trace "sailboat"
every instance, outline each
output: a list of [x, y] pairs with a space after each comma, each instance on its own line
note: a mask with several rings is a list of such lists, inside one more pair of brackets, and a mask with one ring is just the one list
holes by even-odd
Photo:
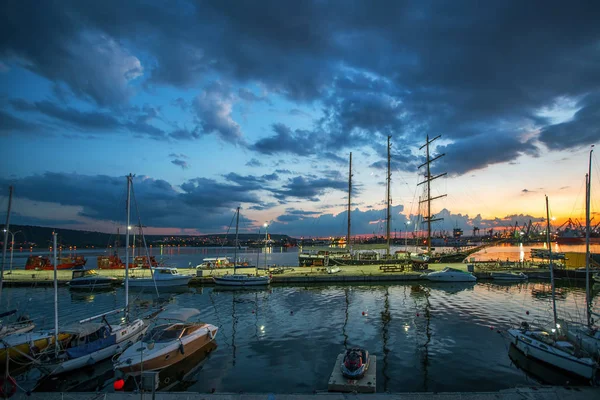
[[564, 322], [567, 337], [575, 342], [597, 359], [600, 359], [600, 329], [594, 325], [593, 315], [599, 315], [592, 312], [592, 298], [590, 290], [590, 280], [595, 278], [591, 277], [590, 266], [590, 217], [591, 185], [592, 157], [593, 149], [590, 150], [588, 174], [586, 176], [586, 228], [585, 232], [586, 248], [586, 267], [585, 271], [586, 279], [586, 324], [582, 325], [571, 322]]
[[[515, 347], [527, 356], [531, 357], [578, 376], [591, 380], [595, 377], [598, 365], [585, 351], [558, 335], [561, 326], [557, 321], [557, 314], [555, 298], [554, 267], [552, 261], [552, 256], [549, 263], [552, 297], [553, 321], [551, 329], [532, 329], [527, 322], [522, 322], [520, 328], [516, 329], [509, 329], [508, 334]], [[547, 227], [547, 245], [550, 253], [551, 252], [550, 229], [550, 222], [548, 202], [548, 198], [546, 195]]]
[[229, 286], [261, 286], [270, 284], [271, 279], [268, 275], [260, 276], [256, 275], [242, 274], [237, 274], [237, 253], [239, 245], [238, 240], [240, 207], [237, 207], [236, 214], [235, 248], [234, 259], [234, 273], [220, 276], [219, 277], [213, 276], [214, 283], [218, 285]]
[[[77, 324], [60, 331], [71, 336], [62, 347], [57, 345], [54, 350], [43, 355], [41, 369], [47, 371], [47, 375], [55, 375], [95, 364], [100, 361], [114, 356], [120, 353], [137, 340], [147, 331], [148, 327], [142, 319], [129, 320], [129, 234], [127, 231], [126, 240], [125, 288], [125, 307], [82, 320]], [[130, 220], [130, 196], [133, 176], [130, 174], [127, 178], [127, 221], [128, 227]], [[110, 324], [106, 317], [125, 312], [125, 322], [121, 324]], [[55, 332], [59, 333], [58, 324], [57, 290], [55, 268]], [[56, 262], [56, 234], [54, 238], [55, 264]], [[54, 340], [58, 345], [58, 340]]]

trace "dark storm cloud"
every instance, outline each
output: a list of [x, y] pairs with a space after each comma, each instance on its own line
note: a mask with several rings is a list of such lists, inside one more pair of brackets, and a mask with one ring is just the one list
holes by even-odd
[[260, 176], [248, 175], [245, 176], [232, 172], [225, 175], [224, 176], [225, 179], [232, 182], [239, 184], [237, 185], [252, 187], [259, 187], [271, 181], [275, 181], [279, 179], [276, 173], [265, 175]]
[[42, 127], [34, 123], [29, 122], [21, 119], [10, 114], [0, 109], [0, 134], [18, 134], [32, 132], [42, 132]]
[[540, 136], [540, 140], [550, 148], [556, 150], [577, 147], [597, 143], [600, 141], [600, 93], [593, 96], [589, 96], [580, 102], [581, 109], [576, 113], [571, 121], [548, 126], [543, 129]]
[[[221, 183], [211, 179], [199, 178], [189, 180], [177, 188], [164, 181], [136, 175], [133, 187], [135, 201], [131, 209], [139, 208], [142, 221], [145, 225], [156, 227], [196, 228], [202, 231], [220, 231], [230, 223], [234, 208], [241, 204], [256, 205], [263, 204], [254, 191], [261, 189], [259, 185], [253, 184], [242, 185]], [[67, 206], [79, 207], [78, 215], [100, 221], [125, 221], [125, 203], [126, 181], [125, 177], [113, 177], [102, 175], [93, 176], [65, 173], [48, 173], [13, 179], [0, 179], [0, 186], [14, 185], [18, 188], [18, 197], [36, 201], [52, 202]]]
[[[598, 138], [592, 104], [567, 125], [552, 126], [537, 115], [539, 109], [552, 104], [558, 96], [576, 99], [600, 92], [600, 52], [597, 45], [600, 35], [600, 7], [597, 2], [519, 1], [505, 1], [485, 7], [472, 0], [445, 2], [380, 1], [375, 4], [357, 1], [301, 1], [283, 5], [279, 2], [185, 1], [167, 5], [141, 1], [119, 2], [112, 0], [101, 2], [65, 1], [58, 4], [7, 0], [0, 5], [0, 57], [3, 62], [15, 62], [40, 75], [68, 86], [75, 95], [109, 108], [125, 102], [133, 92], [134, 82], [143, 79], [146, 89], [165, 84], [188, 89], [215, 73], [226, 81], [261, 85], [266, 91], [296, 101], [322, 105], [324, 117], [314, 122], [314, 128], [302, 133], [286, 127], [289, 132], [264, 138], [249, 146], [264, 155], [284, 152], [302, 155], [320, 155], [327, 146], [336, 145], [336, 150], [372, 146], [390, 132], [415, 145], [426, 135], [442, 134], [461, 153], [447, 159], [445, 167], [451, 173], [459, 174], [494, 164], [514, 161], [521, 153], [515, 143], [524, 143], [523, 151], [530, 154], [535, 143], [524, 139], [524, 124], [543, 131], [539, 139], [553, 149], [590, 144]], [[238, 90], [236, 95], [206, 92], [193, 102], [203, 133], [214, 133], [228, 143], [243, 143], [242, 132], [229, 113], [234, 98], [252, 97]], [[470, 162], [464, 162], [466, 146], [481, 144], [481, 135], [495, 136], [495, 147], [488, 147]], [[201, 132], [192, 128], [177, 133], [176, 137], [199, 138]], [[582, 134], [572, 141], [566, 140], [566, 132], [576, 130]], [[284, 139], [280, 150], [277, 145], [278, 138]], [[317, 138], [322, 146], [315, 148]], [[296, 147], [289, 139], [297, 139]]]
[[277, 123], [272, 126], [274, 132], [273, 136], [259, 140], [250, 147], [251, 149], [261, 153], [270, 155], [278, 153], [289, 153], [299, 155], [304, 155], [311, 152], [318, 143], [316, 134], [312, 132], [304, 130], [292, 130], [284, 124]]
[[337, 180], [333, 179], [312, 177], [307, 178], [300, 176], [290, 178], [282, 185], [282, 189], [273, 189], [272, 192], [275, 198], [282, 200], [292, 197], [312, 201], [318, 201], [318, 196], [323, 194], [328, 190], [347, 190], [347, 182], [343, 180]]

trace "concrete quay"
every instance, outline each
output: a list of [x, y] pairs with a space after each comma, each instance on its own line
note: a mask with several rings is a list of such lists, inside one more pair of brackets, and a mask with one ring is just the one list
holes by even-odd
[[27, 394], [19, 392], [11, 398], [21, 400], [29, 399], [34, 400], [132, 400], [136, 399], [179, 400], [319, 400], [420, 400], [426, 399], [431, 400], [593, 400], [600, 399], [600, 389], [589, 387], [524, 387], [503, 390], [496, 392], [446, 392], [436, 393], [426, 392], [404, 393], [354, 394], [331, 393], [325, 392], [313, 394], [275, 394], [271, 393], [259, 394], [234, 394], [222, 393], [206, 394], [194, 392], [157, 392], [153, 398], [152, 393], [132, 393], [128, 392], [108, 393], [37, 393]]
[[[421, 280], [422, 271], [385, 272], [380, 269], [380, 264], [372, 265], [348, 266], [340, 266], [340, 272], [333, 274], [328, 274], [323, 267], [293, 267], [277, 266], [284, 268], [284, 273], [272, 275], [272, 284], [330, 283], [346, 283], [397, 282]], [[54, 271], [14, 270], [10, 273], [4, 273], [4, 286], [48, 286], [53, 284]], [[233, 268], [222, 268], [211, 270], [197, 270], [193, 268], [178, 268], [180, 273], [194, 276], [189, 286], [212, 285], [212, 276], [218, 276], [233, 273]], [[500, 269], [496, 267], [494, 263], [474, 265], [474, 275], [480, 280], [491, 279], [490, 273], [496, 270], [508, 271], [506, 268]], [[530, 279], [549, 279], [549, 271], [530, 265], [517, 269], [509, 269], [513, 271], [521, 271], [529, 275]], [[441, 263], [439, 264], [429, 264], [429, 271], [441, 270], [447, 266], [467, 271], [467, 264], [461, 263]], [[114, 277], [122, 281], [125, 276], [125, 270], [108, 270], [96, 269], [100, 275]], [[65, 285], [71, 278], [72, 270], [58, 270], [57, 279], [59, 285]], [[150, 271], [146, 269], [135, 269], [130, 271], [130, 277], [150, 277]], [[254, 268], [238, 268], [238, 273], [254, 273]], [[198, 271], [202, 271], [202, 276], [196, 276]], [[259, 269], [259, 273], [266, 272]]]

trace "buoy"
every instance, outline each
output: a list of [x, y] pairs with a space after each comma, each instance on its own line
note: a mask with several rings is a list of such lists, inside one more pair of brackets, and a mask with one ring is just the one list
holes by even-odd
[[122, 390], [124, 386], [125, 382], [123, 379], [119, 379], [114, 381], [113, 386], [115, 390]]
[[421, 315], [418, 313], [415, 315], [418, 317]]
[[290, 315], [293, 315], [294, 313], [294, 311], [290, 311]]
[[252, 314], [256, 313], [255, 312], [255, 310], [252, 310]]
[[363, 317], [365, 314], [364, 310], [362, 313]]
[[526, 315], [529, 315], [529, 311], [526, 311]]
[[490, 326], [490, 330], [494, 330], [494, 327], [492, 326]]

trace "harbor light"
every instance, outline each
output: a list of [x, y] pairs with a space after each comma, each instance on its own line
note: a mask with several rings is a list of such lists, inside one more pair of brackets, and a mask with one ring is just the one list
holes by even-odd
[[552, 333], [555, 333], [557, 331], [555, 330], [557, 329], [553, 328], [551, 329]]
[[556, 325], [557, 329], [560, 329], [561, 327], [561, 325], [557, 323]]

